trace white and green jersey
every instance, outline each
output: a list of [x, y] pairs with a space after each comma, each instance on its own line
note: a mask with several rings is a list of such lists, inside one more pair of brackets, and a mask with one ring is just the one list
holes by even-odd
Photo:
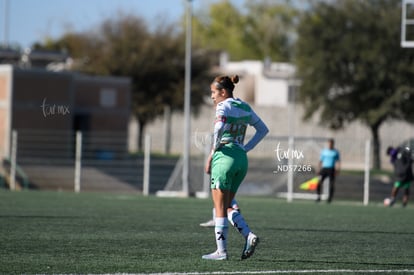
[[[236, 144], [247, 151], [251, 149], [267, 134], [268, 130], [266, 126], [248, 104], [239, 99], [229, 98], [217, 104], [216, 111], [216, 118], [214, 126], [214, 130], [213, 151], [220, 147], [220, 145], [230, 143]], [[246, 131], [248, 125], [251, 125], [256, 128], [256, 134], [245, 147], [244, 142]]]

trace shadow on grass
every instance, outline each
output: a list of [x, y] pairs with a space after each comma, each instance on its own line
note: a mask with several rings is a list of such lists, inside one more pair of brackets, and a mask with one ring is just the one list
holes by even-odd
[[396, 267], [401, 268], [414, 267], [414, 264], [400, 263], [389, 263], [367, 262], [361, 262], [341, 261], [337, 261], [315, 260], [294, 260], [296, 259], [288, 260], [278, 260], [276, 259], [272, 260], [258, 259], [254, 259], [257, 261], [262, 262], [266, 262], [283, 263], [287, 263], [308, 264], [336, 264], [355, 265], [359, 265], [373, 267], [371, 266], [386, 267]]
[[86, 218], [88, 217], [80, 216], [72, 216], [54, 215], [0, 215], [0, 219], [79, 219]]
[[294, 228], [268, 227], [264, 227], [264, 229], [269, 230], [283, 231], [294, 232], [308, 232], [339, 233], [344, 233], [355, 234], [353, 233], [362, 234], [389, 234], [410, 235], [414, 235], [414, 232], [407, 232], [387, 231], [374, 231], [354, 230], [348, 230], [328, 229], [312, 229], [300, 228], [302, 229]]

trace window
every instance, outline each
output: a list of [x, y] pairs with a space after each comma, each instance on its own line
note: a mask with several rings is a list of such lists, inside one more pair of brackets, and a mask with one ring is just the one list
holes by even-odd
[[117, 94], [115, 89], [109, 88], [102, 88], [100, 92], [100, 106], [109, 108], [112, 107], [116, 106], [116, 96]]

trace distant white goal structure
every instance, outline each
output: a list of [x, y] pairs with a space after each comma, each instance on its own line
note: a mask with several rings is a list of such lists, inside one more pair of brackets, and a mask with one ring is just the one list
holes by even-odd
[[401, 47], [408, 48], [414, 48], [414, 0], [402, 0], [402, 6], [401, 27]]

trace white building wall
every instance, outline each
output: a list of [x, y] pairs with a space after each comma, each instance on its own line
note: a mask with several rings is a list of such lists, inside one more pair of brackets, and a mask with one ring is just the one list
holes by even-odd
[[[254, 100], [250, 103], [253, 103], [257, 106], [287, 106], [288, 102], [289, 82], [294, 76], [295, 72], [295, 68], [293, 65], [286, 63], [272, 63], [267, 67], [260, 61], [243, 61], [241, 62], [228, 62], [221, 65], [220, 69], [223, 73], [231, 75], [238, 74], [245, 78], [250, 77], [254, 79], [254, 90], [252, 91]], [[242, 80], [238, 86], [237, 85], [238, 90], [243, 90], [243, 82]]]
[[255, 99], [254, 103], [258, 106], [286, 106], [288, 103], [288, 88], [287, 81], [283, 79], [275, 79], [267, 78], [262, 76], [258, 76], [257, 78], [255, 92]]

